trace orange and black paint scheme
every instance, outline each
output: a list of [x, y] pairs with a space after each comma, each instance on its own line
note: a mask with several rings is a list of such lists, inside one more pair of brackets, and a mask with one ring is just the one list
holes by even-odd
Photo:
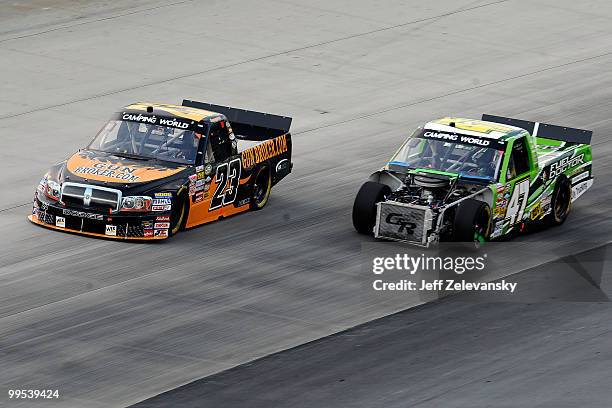
[[[197, 226], [252, 209], [257, 210], [265, 206], [269, 198], [271, 187], [291, 172], [292, 141], [289, 131], [292, 118], [187, 100], [181, 105], [138, 103], [130, 105], [116, 114], [91, 144], [50, 169], [40, 182], [34, 197], [32, 214], [28, 217], [33, 223], [53, 229], [93, 236], [125, 240], [156, 240], [168, 238], [183, 229]], [[165, 141], [151, 147], [149, 141], [161, 138]], [[185, 153], [179, 149], [186, 144], [190, 150]], [[172, 158], [162, 155], [172, 153], [174, 148], [177, 152]]]

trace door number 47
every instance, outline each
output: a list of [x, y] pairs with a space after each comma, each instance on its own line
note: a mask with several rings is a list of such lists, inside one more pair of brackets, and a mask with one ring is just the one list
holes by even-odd
[[530, 183], [528, 178], [515, 184], [514, 190], [508, 205], [507, 213], [506, 214], [507, 218], [510, 218], [510, 225], [520, 222], [523, 218], [524, 211], [527, 204]]

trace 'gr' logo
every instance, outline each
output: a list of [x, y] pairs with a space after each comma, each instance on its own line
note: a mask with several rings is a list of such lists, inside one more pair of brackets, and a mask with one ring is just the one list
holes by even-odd
[[414, 230], [418, 225], [411, 221], [401, 214], [397, 213], [389, 213], [385, 219], [386, 223], [394, 225], [399, 225], [398, 233], [405, 232], [406, 235], [414, 235]]

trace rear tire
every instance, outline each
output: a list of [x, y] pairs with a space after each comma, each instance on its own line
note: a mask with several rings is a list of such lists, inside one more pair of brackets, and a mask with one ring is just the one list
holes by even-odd
[[266, 166], [262, 166], [257, 172], [255, 177], [251, 194], [251, 201], [250, 208], [253, 210], [260, 210], [267, 204], [270, 194], [272, 184], [272, 180], [270, 168]]
[[355, 199], [353, 208], [352, 217], [354, 227], [360, 234], [372, 235], [376, 216], [376, 204], [379, 202], [384, 201], [387, 195], [390, 194], [391, 190], [388, 186], [380, 183], [368, 181], [362, 185]]
[[473, 199], [467, 199], [459, 204], [455, 214], [455, 218], [453, 224], [453, 240], [459, 242], [472, 242], [480, 244], [488, 240], [491, 232], [491, 209], [487, 203]]
[[560, 177], [556, 182], [551, 201], [551, 212], [547, 217], [545, 221], [550, 226], [560, 225], [564, 223], [571, 210], [571, 181], [566, 177]]

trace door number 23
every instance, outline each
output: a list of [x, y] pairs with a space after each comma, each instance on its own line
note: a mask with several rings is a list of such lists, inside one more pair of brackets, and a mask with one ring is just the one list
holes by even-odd
[[209, 211], [211, 211], [233, 203], [236, 199], [241, 173], [241, 159], [237, 158], [227, 163], [220, 164], [216, 169], [216, 174], [215, 178], [216, 184], [216, 188], [210, 203]]

